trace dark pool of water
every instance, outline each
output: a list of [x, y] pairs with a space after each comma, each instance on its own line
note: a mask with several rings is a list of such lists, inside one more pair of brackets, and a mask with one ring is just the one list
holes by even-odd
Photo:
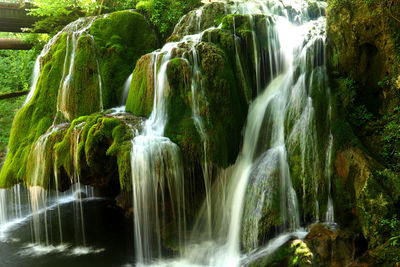
[[[61, 244], [58, 210], [54, 209], [47, 211], [48, 245], [46, 241], [44, 227], [40, 230], [40, 245], [32, 242], [32, 218], [27, 219], [6, 232], [6, 238], [0, 242], [0, 267], [78, 267], [82, 266], [87, 267], [99, 267], [122, 266], [130, 262], [134, 262], [133, 231], [132, 221], [124, 217], [122, 212], [117, 208], [111, 200], [103, 199], [87, 199], [82, 202], [82, 211], [84, 219], [84, 239], [83, 237], [80, 216], [81, 212], [79, 201], [73, 201], [60, 206], [63, 244]], [[44, 225], [44, 216], [40, 217], [40, 225]], [[86, 246], [83, 245], [85, 239]]]

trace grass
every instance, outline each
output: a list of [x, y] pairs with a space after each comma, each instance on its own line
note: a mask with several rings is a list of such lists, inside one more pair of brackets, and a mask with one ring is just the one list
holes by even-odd
[[7, 150], [8, 142], [10, 134], [12, 123], [15, 115], [17, 111], [22, 105], [26, 97], [27, 96], [22, 96], [15, 98], [9, 99], [5, 99], [0, 101], [0, 162], [3, 161]]

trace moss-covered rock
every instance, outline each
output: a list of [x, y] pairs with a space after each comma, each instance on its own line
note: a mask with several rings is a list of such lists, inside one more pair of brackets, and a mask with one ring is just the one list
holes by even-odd
[[[41, 71], [33, 97], [17, 114], [14, 121], [9, 144], [9, 151], [4, 165], [0, 174], [0, 187], [9, 187], [16, 183], [29, 181], [30, 174], [26, 169], [28, 157], [36, 141], [48, 130], [50, 126], [64, 120], [70, 122], [79, 117], [102, 111], [102, 107], [110, 107], [120, 104], [123, 84], [140, 56], [154, 50], [157, 46], [157, 40], [156, 36], [145, 19], [141, 14], [130, 11], [123, 11], [110, 14], [102, 17], [81, 19], [66, 27], [63, 32], [58, 35], [47, 53], [41, 59]], [[71, 164], [65, 164], [67, 174], [72, 175], [72, 169]], [[86, 125], [83, 130], [85, 134], [89, 133]], [[85, 31], [81, 31], [86, 27], [90, 28]], [[68, 137], [73, 133], [69, 132]]]
[[[96, 112], [101, 111], [102, 107], [101, 90], [101, 86], [100, 75], [97, 64], [96, 54], [94, 49], [95, 45], [92, 38], [88, 35], [84, 34], [76, 40], [70, 36], [67, 44], [68, 52], [64, 65], [63, 74], [63, 79], [60, 83], [60, 88], [58, 94], [58, 108], [66, 119], [69, 121], [80, 116], [87, 115]], [[73, 59], [72, 57], [72, 53], [76, 53]]]
[[221, 23], [223, 18], [227, 15], [228, 7], [226, 3], [220, 2], [211, 2], [213, 3], [208, 3], [201, 7], [186, 14], [175, 27], [174, 31], [171, 36], [167, 40], [168, 42], [177, 41], [181, 40], [185, 35], [191, 34], [195, 34], [203, 31], [211, 27], [217, 27]]
[[148, 117], [153, 109], [154, 91], [154, 69], [153, 65], [155, 58], [155, 56], [151, 54], [147, 54], [139, 59], [133, 72], [132, 80], [129, 93], [127, 100], [126, 106], [126, 110], [138, 116], [143, 116]]
[[[241, 134], [247, 114], [248, 104], [256, 94], [253, 90], [255, 82], [253, 61], [248, 59], [249, 52], [247, 48], [253, 48], [250, 37], [244, 34], [235, 41], [233, 26], [226, 25], [224, 29], [213, 29], [203, 35], [203, 41], [198, 43], [182, 42], [176, 45], [169, 53], [171, 57], [167, 65], [168, 91], [164, 93], [167, 98], [167, 108], [168, 118], [165, 130], [165, 134], [182, 149], [186, 161], [192, 159], [199, 160], [204, 156], [203, 140], [206, 142], [205, 150], [208, 160], [218, 167], [227, 167], [234, 162], [238, 154], [242, 137]], [[138, 116], [149, 116], [153, 107], [154, 87], [154, 69], [154, 63], [159, 69], [164, 53], [156, 52], [152, 54], [146, 55], [139, 60], [133, 73], [133, 77], [127, 103], [126, 110], [132, 112]], [[239, 27], [245, 32], [250, 25], [243, 23]], [[194, 115], [199, 117], [201, 123], [197, 124], [193, 119]], [[198, 114], [192, 114], [194, 105], [198, 107]], [[196, 51], [196, 60], [193, 59], [192, 50]], [[248, 17], [240, 18], [244, 21], [248, 21]], [[260, 21], [268, 17], [260, 16]], [[204, 129], [198, 129], [201, 124]], [[191, 95], [195, 92], [195, 98]], [[206, 133], [202, 136], [202, 130]]]
[[[265, 157], [261, 157], [257, 164], [257, 168], [254, 168], [250, 174], [249, 181], [245, 197], [244, 210], [241, 236], [243, 248], [247, 251], [253, 250], [263, 244], [276, 234], [276, 230], [280, 228], [284, 223], [283, 216], [280, 211], [281, 207], [282, 195], [280, 189], [280, 176], [279, 169], [271, 166], [269, 161], [263, 161]], [[273, 158], [270, 161], [277, 161], [276, 156], [268, 154], [265, 158], [268, 157]]]
[[116, 184], [123, 189], [130, 190], [131, 186], [130, 159], [131, 141], [141, 124], [142, 120], [131, 115], [127, 114], [118, 117], [95, 115], [81, 117], [73, 121], [61, 142], [57, 143], [54, 147], [56, 158], [56, 165], [58, 173], [66, 173], [70, 180], [74, 182], [78, 182], [77, 178], [81, 183], [93, 185], [101, 187], [116, 186]]
[[157, 37], [146, 20], [141, 14], [131, 11], [123, 11], [110, 14], [95, 20], [89, 31], [93, 36], [95, 41], [97, 54], [99, 61], [103, 90], [103, 104], [105, 108], [110, 108], [119, 104], [122, 93], [124, 82], [130, 74], [135, 66], [137, 60], [143, 55], [156, 49], [158, 45]]

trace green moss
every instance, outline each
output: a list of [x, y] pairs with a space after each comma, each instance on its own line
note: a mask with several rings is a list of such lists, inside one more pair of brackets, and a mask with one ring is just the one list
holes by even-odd
[[241, 83], [236, 80], [235, 72], [232, 66], [236, 65], [229, 60], [235, 60], [221, 50], [211, 46], [209, 50], [204, 52], [202, 47], [199, 47], [200, 60], [203, 73], [201, 82], [207, 97], [207, 106], [202, 113], [207, 117], [206, 130], [209, 137], [208, 144], [208, 149], [211, 161], [222, 167], [226, 167], [234, 162], [239, 151], [241, 140], [242, 139], [241, 132], [244, 126], [247, 115], [248, 103], [246, 102], [245, 91]]
[[126, 111], [132, 112], [134, 115], [148, 117], [153, 109], [154, 91], [154, 71], [152, 66], [153, 60], [152, 55], [146, 55], [139, 59], [133, 72], [132, 81], [126, 105]]
[[[93, 184], [99, 186], [106, 185], [115, 180], [119, 177], [120, 186], [128, 191], [130, 190], [131, 180], [130, 160], [131, 142], [133, 135], [132, 127], [138, 128], [142, 120], [134, 118], [132, 122], [128, 122], [123, 119], [104, 116], [94, 114], [90, 116], [84, 116], [74, 120], [69, 128], [66, 132], [62, 141], [55, 145], [55, 149], [57, 160], [56, 165], [60, 172], [65, 171], [70, 179], [74, 179], [76, 174], [80, 175], [81, 182], [88, 184]], [[118, 169], [119, 176], [115, 173]], [[76, 156], [77, 162], [74, 162]], [[128, 123], [133, 125], [128, 126]]]
[[27, 181], [28, 175], [26, 172], [26, 162], [33, 143], [43, 134], [44, 134], [51, 125], [54, 119], [54, 115], [56, 112], [56, 107], [58, 90], [63, 70], [63, 64], [65, 56], [66, 44], [66, 34], [62, 34], [43, 60], [43, 71], [38, 80], [37, 89], [30, 102], [19, 110], [14, 120], [9, 143], [9, 151], [7, 157], [0, 174], [0, 187], [9, 187], [16, 183]]
[[169, 62], [167, 70], [167, 74], [169, 79], [170, 89], [168, 100], [168, 120], [166, 125], [165, 134], [167, 136], [183, 150], [185, 155], [189, 157], [187, 160], [192, 160], [201, 158], [203, 154], [202, 151], [202, 142], [192, 118], [190, 81], [191, 73], [188, 64], [184, 59], [176, 58]]
[[86, 160], [89, 167], [93, 167], [98, 163], [97, 158], [98, 160], [98, 148], [102, 149], [100, 144], [108, 143], [110, 147], [112, 143], [112, 134], [114, 128], [120, 125], [120, 120], [113, 118], [103, 118], [98, 120], [96, 124], [91, 127], [88, 133], [85, 144], [85, 150]]
[[91, 114], [95, 112], [101, 111], [100, 86], [99, 76], [96, 57], [93, 40], [90, 36], [84, 35], [78, 39], [76, 56], [75, 58], [74, 81], [74, 91], [70, 93], [71, 103], [73, 103], [72, 111], [72, 118], [76, 118], [85, 115]]
[[[88, 133], [91, 127], [96, 124], [101, 117], [100, 115], [92, 115], [90, 116], [84, 116], [74, 120], [71, 124], [62, 141], [55, 145], [56, 161], [56, 165], [59, 169], [63, 168], [69, 177], [73, 179], [75, 170], [74, 157], [77, 157], [76, 161], [77, 167], [77, 173], [80, 174], [82, 166], [86, 164], [85, 159], [85, 153], [84, 148]], [[78, 141], [78, 144], [75, 143]]]
[[123, 87], [125, 81], [132, 71], [137, 60], [143, 55], [156, 49], [158, 45], [157, 37], [153, 32], [150, 26], [143, 16], [137, 12], [127, 11], [122, 11], [113, 13], [105, 17], [97, 19], [90, 28], [90, 32], [94, 37], [96, 45], [103, 85], [103, 103], [105, 108], [109, 108], [120, 104]]
[[[125, 11], [115, 13], [96, 19], [89, 30], [93, 37], [84, 33], [76, 42], [76, 53], [73, 69], [73, 78], [65, 90], [65, 96], [60, 108], [65, 118], [69, 121], [84, 115], [88, 115], [101, 110], [101, 104], [99, 83], [102, 83], [103, 102], [105, 107], [115, 106], [120, 103], [123, 84], [131, 72], [136, 61], [140, 56], [153, 50], [157, 47], [157, 38], [143, 16], [135, 12]], [[64, 68], [68, 70], [72, 52], [72, 39], [70, 34], [65, 33], [60, 35], [48, 53], [42, 60], [42, 71], [37, 84], [37, 88], [30, 102], [19, 111], [15, 118], [9, 144], [9, 152], [0, 175], [0, 187], [8, 187], [16, 183], [28, 180], [26, 165], [28, 157], [33, 145], [47, 130], [55, 120], [59, 90]], [[72, 129], [59, 147], [58, 164], [63, 166], [69, 176], [73, 175], [73, 168], [71, 160], [60, 152], [71, 148], [71, 141], [67, 142], [72, 136]], [[98, 140], [89, 134], [88, 124], [86, 120], [79, 148], [78, 159], [86, 157], [88, 165], [92, 163], [91, 158], [84, 154], [84, 142], [87, 136], [91, 137], [89, 143]], [[68, 53], [67, 60], [64, 65], [67, 49]], [[99, 68], [102, 81], [99, 81]], [[73, 128], [77, 126], [78, 121], [73, 124]], [[107, 137], [111, 136], [111, 132], [106, 134]], [[104, 128], [109, 124], [106, 120]], [[106, 128], [101, 130], [106, 133]], [[61, 118], [58, 113], [57, 118]]]
[[121, 189], [125, 189], [126, 191], [130, 191], [131, 187], [131, 181], [132, 177], [131, 170], [131, 159], [130, 155], [132, 147], [133, 131], [126, 125], [120, 125], [115, 127], [112, 133], [113, 143], [107, 151], [107, 155], [112, 156], [117, 156], [117, 160], [119, 176], [120, 183]]
[[364, 236], [368, 241], [370, 249], [384, 244], [391, 238], [400, 235], [400, 220], [400, 210], [398, 204], [400, 200], [400, 185], [398, 173], [387, 170], [377, 171], [372, 175], [368, 179], [357, 199], [357, 210], [359, 213], [360, 222]]
[[226, 15], [226, 3], [220, 2], [211, 2], [201, 7], [201, 18], [202, 19], [198, 20], [198, 9], [194, 10], [190, 12], [184, 17], [182, 19], [179, 24], [176, 25], [173, 34], [166, 40], [169, 42], [173, 42], [181, 40], [185, 35], [198, 33], [199, 31], [203, 31], [211, 27], [217, 27], [221, 24], [222, 20]]

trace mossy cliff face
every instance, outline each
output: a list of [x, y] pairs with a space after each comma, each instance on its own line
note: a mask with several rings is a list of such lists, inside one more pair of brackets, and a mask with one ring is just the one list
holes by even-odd
[[[63, 79], [60, 83], [60, 88], [58, 94], [58, 108], [66, 119], [69, 121], [80, 116], [90, 114], [102, 110], [101, 87], [100, 74], [98, 69], [96, 56], [93, 39], [89, 36], [84, 34], [76, 40], [76, 46], [74, 49], [74, 38], [68, 35], [66, 62], [64, 62], [63, 73]], [[71, 79], [68, 78], [66, 71], [70, 71]], [[74, 59], [72, 53], [76, 53]], [[57, 77], [51, 77], [52, 79]], [[38, 89], [40, 90], [40, 85]]]
[[[97, 112], [101, 112], [103, 107], [115, 106], [120, 104], [123, 84], [130, 73], [137, 59], [144, 54], [154, 50], [157, 46], [157, 39], [143, 16], [135, 12], [128, 11], [114, 13], [107, 16], [83, 19], [79, 22], [67, 26], [63, 33], [59, 34], [46, 55], [41, 58], [41, 71], [33, 97], [17, 114], [14, 120], [9, 143], [9, 152], [0, 174], [0, 187], [9, 187], [16, 183], [29, 181], [27, 167], [27, 161], [35, 142], [48, 130], [53, 123], [57, 124], [61, 121], [71, 122], [76, 118]], [[90, 26], [86, 32], [78, 33], [81, 25]]]
[[[364, 250], [359, 248], [358, 255], [365, 253], [359, 260], [361, 262], [366, 262], [371, 265], [380, 264], [387, 266], [392, 266], [399, 261], [398, 257], [392, 257], [388, 255], [400, 254], [400, 246], [394, 241], [398, 239], [399, 233], [398, 227], [400, 224], [399, 219], [400, 211], [398, 205], [400, 198], [400, 180], [398, 174], [386, 169], [365, 152], [357, 148], [349, 148], [342, 151], [338, 151], [334, 163], [337, 175], [334, 191], [336, 210], [338, 210], [337, 219], [340, 224], [349, 228], [356, 232], [360, 232], [365, 239], [366, 244], [358, 244], [360, 248], [365, 247]], [[378, 250], [383, 253], [379, 257], [373, 252]], [[368, 246], [368, 252], [364, 251]]]
[[135, 133], [139, 131], [143, 120], [129, 114], [109, 115], [94, 114], [76, 119], [71, 123], [65, 123], [51, 129], [34, 144], [28, 158], [27, 171], [31, 174], [25, 181], [27, 185], [37, 185], [46, 188], [56, 188], [62, 191], [68, 189], [72, 183], [78, 182], [102, 188], [105, 193], [115, 196], [121, 189], [130, 189], [131, 185], [130, 157], [131, 141]]
[[378, 87], [378, 82], [383, 81], [387, 77], [391, 80], [396, 80], [399, 74], [399, 54], [398, 47], [400, 42], [398, 29], [400, 24], [394, 17], [400, 17], [398, 4], [389, 5], [391, 1], [365, 0], [357, 0], [353, 1], [345, 0], [328, 0], [329, 5], [327, 19], [328, 53], [330, 69], [335, 76], [342, 77], [349, 77], [361, 84], [359, 95], [359, 101], [366, 106], [369, 111], [375, 114], [390, 113], [394, 106], [398, 105], [399, 101], [394, 92], [390, 87], [382, 88]]
[[366, 247], [356, 253], [361, 256], [355, 263], [355, 267], [364, 264], [374, 266], [392, 266], [399, 262], [400, 249], [398, 242], [400, 180], [399, 173], [399, 139], [400, 141], [398, 114], [400, 100], [398, 79], [399, 75], [400, 42], [399, 28], [400, 6], [392, 1], [358, 0], [354, 1], [342, 0], [330, 0], [327, 17], [328, 60], [333, 92], [336, 98], [336, 114], [333, 127], [336, 142], [336, 153], [335, 166], [336, 174], [334, 196], [339, 223], [346, 225], [362, 235], [365, 241], [359, 247]]
[[133, 72], [132, 77], [131, 87], [127, 100], [126, 106], [126, 110], [138, 116], [143, 116], [148, 117], [153, 109], [154, 89], [154, 68], [153, 66], [155, 58], [152, 54], [148, 54], [143, 56], [137, 61], [136, 66]]

